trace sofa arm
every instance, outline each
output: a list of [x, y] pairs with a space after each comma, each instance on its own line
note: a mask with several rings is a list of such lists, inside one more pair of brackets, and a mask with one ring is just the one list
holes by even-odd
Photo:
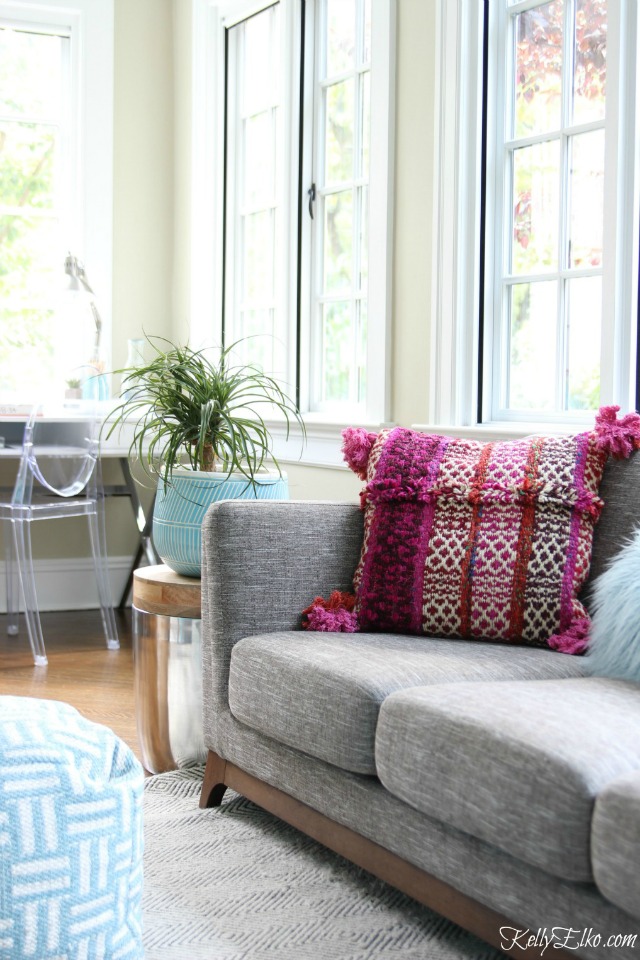
[[228, 708], [228, 684], [231, 653], [234, 644], [244, 636], [300, 628], [302, 611], [319, 595], [327, 597], [332, 590], [350, 590], [363, 539], [363, 521], [360, 509], [353, 503], [237, 500], [216, 503], [207, 511], [202, 529], [202, 622], [203, 691], [205, 740], [215, 724], [216, 714]]
[[597, 887], [606, 898], [636, 918], [640, 920], [640, 874], [638, 868], [640, 861], [640, 771], [634, 771], [611, 782], [597, 797], [592, 821], [591, 840], [592, 867]]

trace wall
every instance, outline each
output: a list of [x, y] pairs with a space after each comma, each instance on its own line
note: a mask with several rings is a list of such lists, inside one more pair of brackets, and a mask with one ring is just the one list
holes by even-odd
[[435, 83], [436, 0], [397, 0], [398, 22], [396, 111], [395, 224], [395, 248], [393, 281], [392, 380], [392, 419], [405, 426], [428, 420], [428, 365], [430, 353], [431, 275], [432, 251]]
[[113, 330], [114, 362], [116, 367], [126, 363], [126, 339], [144, 336], [145, 332], [163, 336], [170, 335], [172, 318], [172, 281], [174, 238], [173, 193], [174, 169], [173, 0], [115, 0], [114, 191]]

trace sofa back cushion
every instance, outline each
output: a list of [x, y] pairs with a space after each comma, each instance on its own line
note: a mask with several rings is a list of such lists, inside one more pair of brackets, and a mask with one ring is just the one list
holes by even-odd
[[589, 609], [591, 588], [594, 581], [607, 567], [609, 563], [640, 524], [640, 455], [637, 450], [626, 459], [609, 458], [605, 467], [600, 487], [600, 495], [605, 504], [594, 531], [591, 564], [588, 578], [580, 595], [581, 599]]

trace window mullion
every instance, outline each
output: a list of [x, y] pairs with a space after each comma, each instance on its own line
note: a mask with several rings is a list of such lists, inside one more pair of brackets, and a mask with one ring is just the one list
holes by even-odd
[[563, 131], [560, 141], [559, 198], [558, 221], [558, 261], [556, 269], [557, 283], [556, 346], [556, 409], [560, 410], [564, 409], [568, 386], [568, 319], [569, 315], [568, 304], [568, 281], [562, 273], [569, 267], [568, 247], [569, 243], [568, 228], [568, 220], [570, 200], [570, 185], [569, 138]]
[[[322, 293], [324, 233], [325, 225], [325, 201], [323, 193], [319, 193], [315, 204], [314, 221], [311, 226], [312, 241], [311, 284], [311, 315], [309, 380], [310, 384], [309, 409], [313, 412], [322, 400], [325, 360], [323, 326], [323, 309], [319, 298]], [[325, 182], [324, 133], [326, 126], [326, 93], [322, 85], [323, 73], [322, 64], [326, 62], [326, 39], [322, 28], [325, 0], [315, 0], [314, 34], [313, 115], [313, 163], [312, 180], [321, 191]]]
[[[358, 373], [359, 369], [358, 346], [359, 339], [360, 309], [356, 296], [360, 288], [359, 276], [360, 272], [360, 241], [362, 221], [362, 187], [357, 186], [357, 181], [362, 173], [363, 123], [362, 99], [363, 95], [363, 73], [355, 69], [352, 73], [354, 89], [354, 124], [352, 178], [352, 270], [350, 304], [351, 328], [351, 369], [349, 389], [349, 399], [352, 404], [358, 404]], [[364, 0], [356, 0], [355, 64], [360, 65], [363, 46], [364, 16]]]
[[493, 332], [493, 351], [485, 350], [487, 356], [492, 356], [492, 378], [484, 378], [491, 383], [491, 418], [495, 419], [499, 411], [507, 406], [510, 389], [511, 290], [504, 282], [505, 274], [512, 272], [508, 264], [513, 232], [513, 219], [514, 163], [513, 151], [505, 149], [504, 142], [513, 138], [513, 89], [506, 79], [513, 74], [515, 53], [514, 20], [501, 6], [499, 14], [493, 13], [496, 23], [497, 42], [495, 50], [495, 111], [493, 116], [494, 134], [495, 177], [493, 198], [495, 215], [492, 234], [493, 296], [488, 313], [491, 321], [485, 326]]
[[564, 0], [562, 86], [562, 102], [561, 109], [562, 125], [560, 163], [558, 253], [557, 328], [557, 349], [556, 408], [563, 411], [568, 405], [569, 370], [568, 365], [570, 305], [569, 296], [569, 280], [561, 273], [570, 267], [571, 163], [571, 139], [567, 131], [571, 124], [572, 116], [574, 57], [575, 0]]

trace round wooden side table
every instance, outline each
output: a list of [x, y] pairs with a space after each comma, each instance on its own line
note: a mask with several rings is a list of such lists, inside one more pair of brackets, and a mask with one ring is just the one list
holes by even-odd
[[186, 762], [206, 759], [202, 722], [201, 615], [201, 580], [179, 575], [165, 565], [140, 568], [133, 573], [133, 633], [136, 719], [143, 764], [151, 773], [159, 773], [174, 769]]

